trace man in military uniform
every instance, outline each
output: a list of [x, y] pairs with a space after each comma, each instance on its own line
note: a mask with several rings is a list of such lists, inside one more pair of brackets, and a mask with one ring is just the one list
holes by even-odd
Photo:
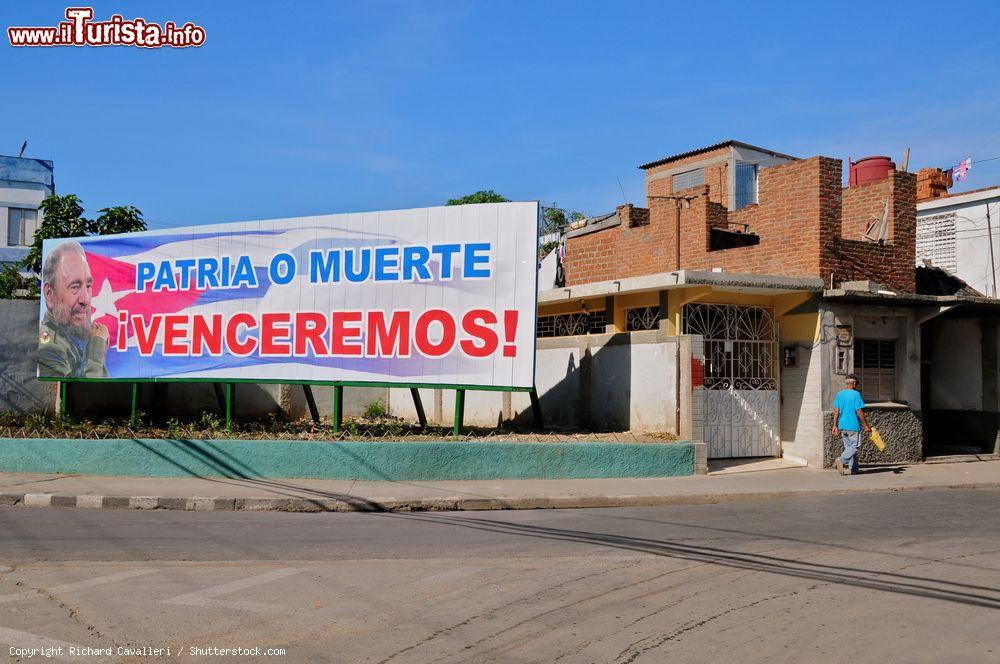
[[78, 242], [68, 241], [59, 245], [49, 253], [44, 262], [42, 272], [42, 289], [47, 311], [41, 324], [37, 356], [39, 377], [103, 378], [108, 376], [105, 364], [109, 334], [105, 325], [91, 322], [91, 304], [93, 280], [84, 250]]

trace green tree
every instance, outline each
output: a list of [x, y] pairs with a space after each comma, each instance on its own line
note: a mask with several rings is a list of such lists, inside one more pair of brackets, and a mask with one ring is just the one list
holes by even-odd
[[100, 214], [96, 219], [89, 219], [83, 216], [84, 209], [82, 201], [73, 193], [63, 196], [52, 195], [43, 200], [39, 207], [43, 218], [34, 236], [34, 240], [28, 254], [21, 264], [24, 268], [38, 274], [42, 271], [42, 243], [45, 239], [77, 237], [144, 231], [147, 227], [140, 210], [132, 206], [116, 206], [99, 210]]
[[541, 234], [555, 233], [572, 223], [586, 217], [583, 213], [557, 207], [557, 203], [553, 202], [552, 206], [542, 206], [542, 226], [540, 229]]
[[[539, 236], [548, 235], [559, 232], [567, 226], [575, 221], [585, 218], [583, 213], [556, 207], [557, 203], [553, 202], [552, 206], [542, 206], [542, 218], [539, 230]], [[544, 258], [558, 245], [558, 241], [550, 241], [543, 244], [539, 247], [539, 254], [540, 258]]]
[[448, 206], [456, 205], [473, 204], [510, 202], [510, 200], [503, 196], [492, 190], [482, 190], [468, 195], [454, 199], [449, 199], [447, 203]]
[[33, 295], [32, 290], [32, 282], [35, 280], [27, 280], [21, 275], [19, 264], [15, 263], [5, 264], [0, 271], [0, 299], [13, 299], [24, 296], [26, 290], [29, 297]]

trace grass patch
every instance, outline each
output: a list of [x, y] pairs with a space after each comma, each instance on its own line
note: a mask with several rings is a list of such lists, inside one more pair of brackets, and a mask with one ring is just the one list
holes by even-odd
[[262, 419], [240, 420], [227, 430], [223, 418], [213, 411], [205, 411], [200, 416], [191, 418], [150, 418], [140, 411], [137, 423], [133, 426], [127, 418], [107, 417], [92, 419], [69, 416], [60, 417], [38, 414], [21, 415], [0, 412], [0, 438], [19, 438], [125, 439], [130, 438], [175, 439], [234, 439], [257, 440], [348, 441], [411, 441], [476, 440], [512, 442], [671, 442], [676, 438], [670, 434], [629, 432], [543, 431], [527, 432], [496, 428], [464, 427], [461, 436], [453, 436], [452, 426], [421, 426], [387, 415], [381, 402], [374, 402], [366, 408], [365, 417], [345, 419], [340, 432], [334, 432], [331, 420], [325, 419], [318, 424], [308, 420], [285, 421], [274, 413]]

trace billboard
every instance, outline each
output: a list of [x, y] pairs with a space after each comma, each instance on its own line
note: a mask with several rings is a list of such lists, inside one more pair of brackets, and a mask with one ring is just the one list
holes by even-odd
[[72, 239], [44, 240], [38, 357], [39, 378], [266, 380], [311, 382], [351, 381], [531, 388], [533, 384], [536, 322], [537, 203], [498, 203], [267, 220]]

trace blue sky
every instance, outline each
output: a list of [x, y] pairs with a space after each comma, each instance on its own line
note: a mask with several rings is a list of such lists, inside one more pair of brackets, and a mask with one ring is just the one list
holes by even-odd
[[[0, 154], [15, 154], [26, 137], [29, 156], [54, 160], [59, 192], [81, 195], [89, 209], [130, 203], [142, 209], [152, 227], [432, 205], [480, 189], [494, 189], [513, 199], [541, 201], [596, 214], [622, 203], [619, 178], [630, 202], [642, 203], [643, 181], [637, 164], [730, 138], [801, 156], [820, 154], [841, 158], [887, 153], [898, 161], [905, 147], [912, 147], [911, 169], [1000, 156], [1000, 5], [994, 2], [874, 3], [703, 3], [627, 2], [241, 2], [94, 2], [97, 20], [118, 13], [159, 23], [192, 21], [205, 27], [208, 41], [199, 49], [74, 48], [22, 49], [0, 46], [5, 104], [0, 105]], [[66, 3], [6, 1], [0, 9], [3, 25], [56, 25]], [[1000, 183], [999, 160], [975, 165], [963, 189]]]

